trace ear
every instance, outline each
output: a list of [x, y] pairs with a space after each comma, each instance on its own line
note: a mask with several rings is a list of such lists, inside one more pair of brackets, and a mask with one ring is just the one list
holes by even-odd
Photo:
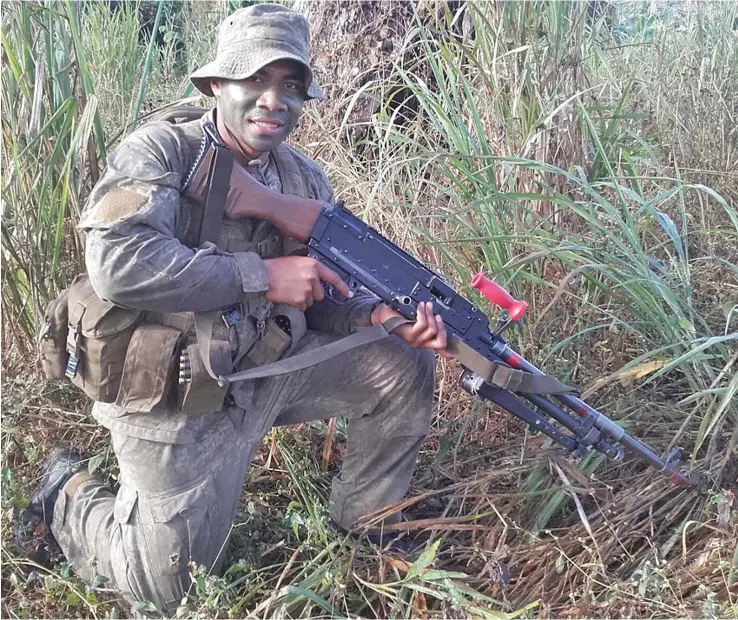
[[220, 95], [221, 87], [221, 83], [219, 79], [211, 79], [210, 82], [210, 86], [214, 96], [217, 97]]

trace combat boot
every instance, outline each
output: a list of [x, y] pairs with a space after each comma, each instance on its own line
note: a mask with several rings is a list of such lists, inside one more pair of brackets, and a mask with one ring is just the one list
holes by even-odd
[[57, 546], [50, 529], [53, 518], [54, 505], [60, 491], [73, 476], [84, 469], [83, 456], [68, 447], [60, 447], [53, 450], [45, 460], [42, 470], [40, 487], [30, 495], [28, 506], [19, 513], [13, 527], [15, 539], [19, 548], [28, 558], [40, 563], [47, 563]]

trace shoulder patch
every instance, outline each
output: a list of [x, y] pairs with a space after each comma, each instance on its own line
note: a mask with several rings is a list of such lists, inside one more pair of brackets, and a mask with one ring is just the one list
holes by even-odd
[[147, 199], [146, 197], [127, 189], [116, 188], [107, 193], [98, 204], [95, 210], [95, 219], [104, 222], [112, 222], [120, 220], [137, 212]]

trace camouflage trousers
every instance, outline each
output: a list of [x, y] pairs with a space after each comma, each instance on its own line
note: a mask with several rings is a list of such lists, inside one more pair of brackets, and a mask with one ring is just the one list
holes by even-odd
[[[120, 487], [117, 494], [95, 477], [80, 483], [70, 496], [61, 492], [55, 506], [52, 532], [79, 577], [91, 582], [97, 574], [106, 577], [128, 602], [151, 601], [164, 614], [172, 613], [189, 590], [191, 562], [218, 572], [252, 457], [271, 427], [341, 416], [348, 417], [347, 447], [342, 469], [333, 481], [329, 508], [332, 518], [347, 529], [358, 518], [401, 500], [407, 491], [420, 448], [430, 426], [434, 385], [434, 364], [432, 352], [413, 349], [395, 336], [354, 350], [303, 371], [255, 381], [227, 409], [214, 414], [215, 420], [195, 443], [178, 444], [147, 440], [111, 429], [111, 440], [120, 468]], [[294, 353], [324, 345], [334, 337], [309, 331]]]

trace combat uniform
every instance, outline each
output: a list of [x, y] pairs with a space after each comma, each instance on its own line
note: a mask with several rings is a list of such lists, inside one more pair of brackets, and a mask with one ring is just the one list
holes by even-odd
[[[251, 459], [271, 427], [339, 416], [349, 417], [347, 449], [342, 469], [333, 481], [329, 510], [333, 519], [347, 528], [359, 517], [401, 500], [408, 488], [416, 459], [430, 424], [434, 381], [433, 352], [412, 348], [398, 337], [391, 337], [298, 372], [231, 385], [222, 410], [191, 416], [161, 406], [149, 412], [131, 412], [112, 404], [95, 403], [93, 417], [109, 430], [120, 469], [120, 489], [115, 493], [94, 476], [58, 495], [51, 530], [77, 573], [88, 581], [101, 574], [130, 601], [151, 600], [161, 612], [173, 612], [189, 588], [191, 562], [218, 570]], [[278, 231], [262, 221], [224, 219], [218, 244], [193, 245], [193, 215], [201, 207], [179, 194], [200, 145], [203, 130], [199, 121], [181, 124], [150, 123], [130, 136], [109, 156], [108, 169], [91, 196], [79, 226], [86, 234], [86, 258], [89, 277], [99, 296], [125, 307], [146, 309], [150, 317], [240, 308], [244, 318], [227, 329], [233, 365], [238, 370], [257, 339], [272, 306], [263, 297], [269, 287], [262, 255], [249, 249], [255, 240], [273, 239]], [[290, 355], [315, 348], [370, 325], [370, 314], [377, 300], [367, 294], [359, 294], [344, 304], [317, 302], [305, 313], [308, 331], [292, 348]], [[323, 171], [311, 160], [283, 143], [253, 175], [276, 191], [285, 191], [284, 175], [299, 172], [304, 195], [332, 205], [333, 191]], [[259, 250], [270, 257], [284, 255], [284, 243], [267, 243]]]

